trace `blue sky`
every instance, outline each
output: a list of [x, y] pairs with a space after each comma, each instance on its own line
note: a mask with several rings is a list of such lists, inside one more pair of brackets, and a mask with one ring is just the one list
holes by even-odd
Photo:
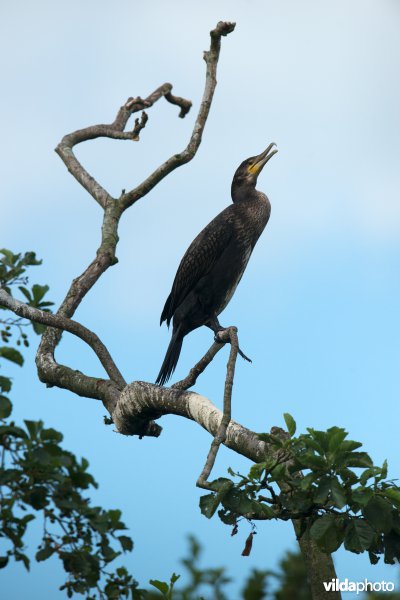
[[[55, 3], [39, 0], [33, 4], [17, 1], [2, 8], [0, 35], [2, 141], [0, 147], [1, 245], [16, 251], [34, 249], [45, 263], [32, 274], [32, 282], [49, 283], [52, 299], [59, 303], [71, 280], [87, 266], [97, 247], [101, 214], [97, 205], [68, 173], [53, 149], [64, 134], [90, 124], [111, 121], [127, 96], [145, 96], [165, 81], [173, 83], [175, 93], [193, 100], [193, 111], [182, 121], [174, 107], [162, 101], [149, 111], [149, 121], [139, 143], [99, 140], [76, 148], [78, 157], [114, 196], [138, 183], [169, 155], [183, 149], [190, 134], [205, 81], [202, 51], [209, 46], [208, 31], [221, 19], [237, 21], [236, 31], [223, 41], [215, 99], [200, 149], [194, 161], [174, 173], [127, 213], [120, 226], [119, 264], [107, 272], [75, 316], [99, 335], [111, 350], [127, 380], [155, 380], [169, 340], [167, 328], [158, 328], [159, 316], [181, 256], [197, 232], [230, 202], [230, 181], [238, 163], [276, 141], [279, 151], [259, 178], [259, 188], [269, 196], [273, 213], [232, 302], [221, 317], [221, 323], [238, 325], [242, 349], [253, 358], [253, 364], [238, 363], [233, 408], [234, 419], [259, 432], [283, 423], [282, 412], [292, 413], [300, 430], [341, 425], [363, 444], [378, 464], [388, 457], [391, 476], [398, 476], [400, 468], [398, 448], [399, 344], [400, 173], [398, 166], [400, 143], [400, 40], [398, 34], [400, 8], [396, 0], [279, 1], [264, 0], [136, 3], [132, 1]], [[22, 377], [15, 367], [15, 417], [39, 418], [64, 431], [66, 447], [88, 458], [100, 486], [93, 501], [122, 509], [135, 543], [135, 551], [125, 562], [143, 585], [151, 576], [166, 580], [173, 571], [181, 572], [177, 559], [185, 553], [187, 532], [196, 534], [204, 546], [204, 564], [227, 566], [234, 579], [232, 599], [250, 567], [273, 568], [284, 551], [296, 544], [289, 524], [261, 524], [250, 559], [239, 556], [248, 531], [244, 525], [235, 539], [218, 520], [208, 521], [199, 514], [196, 481], [210, 444], [209, 436], [192, 423], [170, 417], [163, 419], [164, 434], [157, 440], [140, 440], [121, 437], [102, 425], [103, 408], [97, 403], [59, 390], [46, 390], [36, 379], [31, 348]], [[54, 599], [63, 576], [56, 565], [35, 566], [28, 577], [19, 565], [2, 573], [2, 586], [12, 598]], [[386, 565], [371, 566], [367, 558], [340, 551], [334, 557], [341, 579], [394, 580], [398, 574]], [[81, 342], [65, 337], [57, 356], [66, 363], [94, 375], [102, 375], [101, 367]], [[226, 356], [221, 353], [195, 388], [221, 406]], [[186, 340], [175, 377], [181, 378], [212, 341], [209, 330], [194, 331]], [[228, 465], [245, 471], [249, 462], [222, 449], [213, 474], [224, 475]]]

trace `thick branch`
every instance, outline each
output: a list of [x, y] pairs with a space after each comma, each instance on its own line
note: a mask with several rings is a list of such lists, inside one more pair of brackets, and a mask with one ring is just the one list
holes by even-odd
[[[138, 424], [142, 435], [146, 435], [146, 421], [168, 414], [174, 414], [195, 421], [215, 438], [219, 430], [223, 417], [222, 412], [214, 406], [212, 402], [203, 396], [196, 393], [161, 387], [147, 383], [137, 381], [127, 386], [122, 393], [113, 413], [113, 420], [119, 432], [126, 435], [133, 435], [138, 433]], [[315, 543], [308, 535], [304, 534], [299, 541], [301, 551], [306, 562], [313, 600], [340, 600], [340, 593], [326, 592], [322, 582], [336, 578], [335, 570], [332, 557], [321, 552]], [[231, 420], [227, 428], [224, 445], [237, 453], [242, 455], [254, 462], [261, 462], [268, 456], [276, 457], [278, 451], [274, 450], [265, 442], [261, 441], [256, 433]], [[299, 533], [298, 522], [293, 522], [297, 534]]]
[[116, 384], [119, 389], [122, 389], [127, 385], [119, 370], [115, 364], [108, 350], [95, 333], [91, 331], [79, 323], [57, 314], [55, 315], [30, 306], [15, 299], [4, 290], [0, 288], [0, 305], [7, 308], [20, 317], [28, 319], [31, 321], [54, 327], [69, 332], [83, 340], [93, 349], [111, 380]]
[[[143, 423], [160, 417], [167, 414], [174, 414], [195, 421], [214, 437], [216, 436], [223, 414], [212, 402], [205, 397], [194, 392], [188, 392], [159, 386], [144, 382], [137, 381], [128, 385], [123, 391], [112, 415], [118, 431], [125, 435], [137, 435], [137, 423], [141, 423], [141, 430], [143, 436]], [[257, 434], [231, 420], [227, 430], [224, 445], [256, 462], [260, 462], [265, 454], [266, 443], [260, 441]]]
[[38, 369], [39, 379], [49, 387], [55, 386], [70, 391], [78, 396], [90, 398], [102, 401], [107, 410], [111, 413], [114, 409], [119, 399], [121, 391], [117, 385], [111, 381], [95, 377], [90, 377], [78, 371], [57, 363], [54, 359], [52, 352], [43, 352], [37, 354], [36, 363]]

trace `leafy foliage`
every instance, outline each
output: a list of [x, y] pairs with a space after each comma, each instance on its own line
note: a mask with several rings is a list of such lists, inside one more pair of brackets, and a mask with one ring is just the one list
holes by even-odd
[[308, 428], [308, 433], [295, 437], [296, 425], [292, 415], [284, 414], [289, 434], [281, 430], [272, 434], [259, 434], [260, 439], [267, 443], [265, 460], [252, 466], [247, 476], [228, 471], [240, 480], [236, 483], [231, 479], [220, 478], [210, 484], [214, 492], [200, 498], [200, 507], [203, 514], [210, 519], [217, 510], [221, 521], [237, 529], [237, 522], [244, 517], [250, 521], [264, 519], [299, 519], [300, 525], [299, 537], [307, 531], [324, 553], [333, 553], [343, 544], [346, 549], [357, 554], [368, 550], [370, 561], [375, 565], [382, 554], [386, 563], [393, 564], [400, 559], [400, 488], [391, 480], [387, 480], [387, 461], [381, 467], [375, 466], [367, 453], [360, 450], [362, 443], [346, 439], [348, 435], [344, 428], [332, 427], [325, 431]]
[[122, 566], [113, 573], [108, 573], [107, 566], [122, 553], [134, 549], [131, 538], [121, 533], [126, 529], [119, 510], [107, 510], [91, 505], [90, 500], [83, 493], [91, 487], [98, 487], [88, 469], [88, 462], [84, 459], [78, 461], [74, 455], [61, 447], [63, 435], [52, 428], [45, 428], [41, 421], [25, 421], [23, 427], [3, 420], [0, 425], [1, 468], [0, 473], [0, 536], [8, 549], [0, 559], [0, 566], [5, 567], [11, 558], [22, 562], [28, 570], [30, 563], [24, 544], [24, 539], [29, 523], [41, 514], [43, 518], [43, 537], [34, 558], [40, 562], [56, 556], [61, 560], [68, 577], [60, 589], [66, 591], [68, 598], [74, 593], [87, 594], [87, 598], [94, 598], [90, 592], [95, 589], [101, 597], [113, 599], [131, 596], [137, 587], [137, 583]]
[[[68, 578], [61, 588], [70, 598], [74, 593], [85, 595], [88, 600], [95, 598], [119, 599], [124, 597], [143, 598], [142, 591], [137, 589], [137, 583], [124, 567], [119, 567], [113, 572], [108, 571], [109, 565], [124, 552], [130, 552], [134, 547], [130, 537], [124, 534], [125, 527], [119, 510], [106, 510], [92, 505], [86, 494], [87, 490], [98, 487], [88, 468], [88, 462], [84, 459], [78, 460], [76, 456], [62, 447], [63, 435], [54, 429], [45, 427], [42, 421], [26, 420], [21, 426], [9, 420], [12, 410], [12, 404], [8, 395], [12, 388], [12, 379], [2, 374], [0, 381], [0, 537], [1, 546], [0, 568], [5, 568], [12, 559], [21, 563], [29, 570], [31, 560], [26, 553], [25, 540], [29, 524], [39, 516], [43, 517], [43, 535], [34, 557], [39, 563], [56, 556], [60, 559]], [[27, 266], [40, 264], [34, 253], [14, 254], [7, 250], [2, 250], [0, 262], [0, 283], [10, 294], [12, 286], [22, 283], [26, 286], [28, 282], [25, 273]], [[5, 329], [1, 331], [2, 339], [7, 345], [0, 348], [0, 357], [21, 366], [24, 361], [21, 352], [10, 345], [11, 328], [14, 324], [21, 328], [20, 320], [7, 319]], [[42, 301], [49, 287], [33, 285], [31, 289], [18, 286], [30, 305], [46, 310], [51, 303]], [[23, 341], [24, 345], [28, 346], [27, 336], [23, 333], [16, 343]]]
[[[54, 303], [43, 299], [50, 288], [46, 285], [33, 284], [30, 290], [27, 286], [28, 280], [26, 273], [28, 267], [41, 265], [42, 261], [37, 259], [35, 252], [30, 252], [15, 254], [9, 250], [5, 249], [0, 249], [0, 286], [12, 296], [12, 290], [17, 286], [23, 297], [22, 300], [28, 305], [44, 311], [49, 312], [50, 308]], [[5, 327], [0, 330], [0, 335], [3, 343], [8, 343], [12, 335], [13, 328], [18, 330], [19, 336], [16, 342], [17, 346], [23, 345], [29, 346], [28, 335], [23, 331], [23, 327], [32, 326], [33, 330], [38, 334], [42, 334], [46, 326], [36, 323], [32, 323], [16, 317], [12, 317], [5, 319], [0, 319], [0, 323]], [[7, 350], [15, 350], [4, 347], [0, 349], [0, 356], [13, 360], [4, 354]], [[1, 305], [0, 310], [5, 310]], [[18, 360], [13, 361], [19, 364]]]

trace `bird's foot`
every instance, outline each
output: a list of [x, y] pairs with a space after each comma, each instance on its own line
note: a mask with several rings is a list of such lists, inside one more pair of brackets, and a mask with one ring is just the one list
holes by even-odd
[[[230, 339], [229, 330], [233, 328], [231, 327], [224, 328], [221, 325], [216, 332], [215, 330], [214, 340], [215, 342], [220, 343], [226, 343], [230, 341]], [[252, 363], [252, 361], [239, 347], [238, 350], [238, 354], [245, 360], [251, 363]]]

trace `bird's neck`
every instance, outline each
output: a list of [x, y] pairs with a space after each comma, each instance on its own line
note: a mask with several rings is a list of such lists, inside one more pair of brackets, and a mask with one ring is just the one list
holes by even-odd
[[255, 188], [255, 184], [254, 186], [248, 185], [242, 185], [240, 186], [236, 185], [232, 185], [231, 192], [231, 196], [233, 203], [239, 203], [248, 202], [252, 200], [257, 200], [259, 197], [259, 193]]

